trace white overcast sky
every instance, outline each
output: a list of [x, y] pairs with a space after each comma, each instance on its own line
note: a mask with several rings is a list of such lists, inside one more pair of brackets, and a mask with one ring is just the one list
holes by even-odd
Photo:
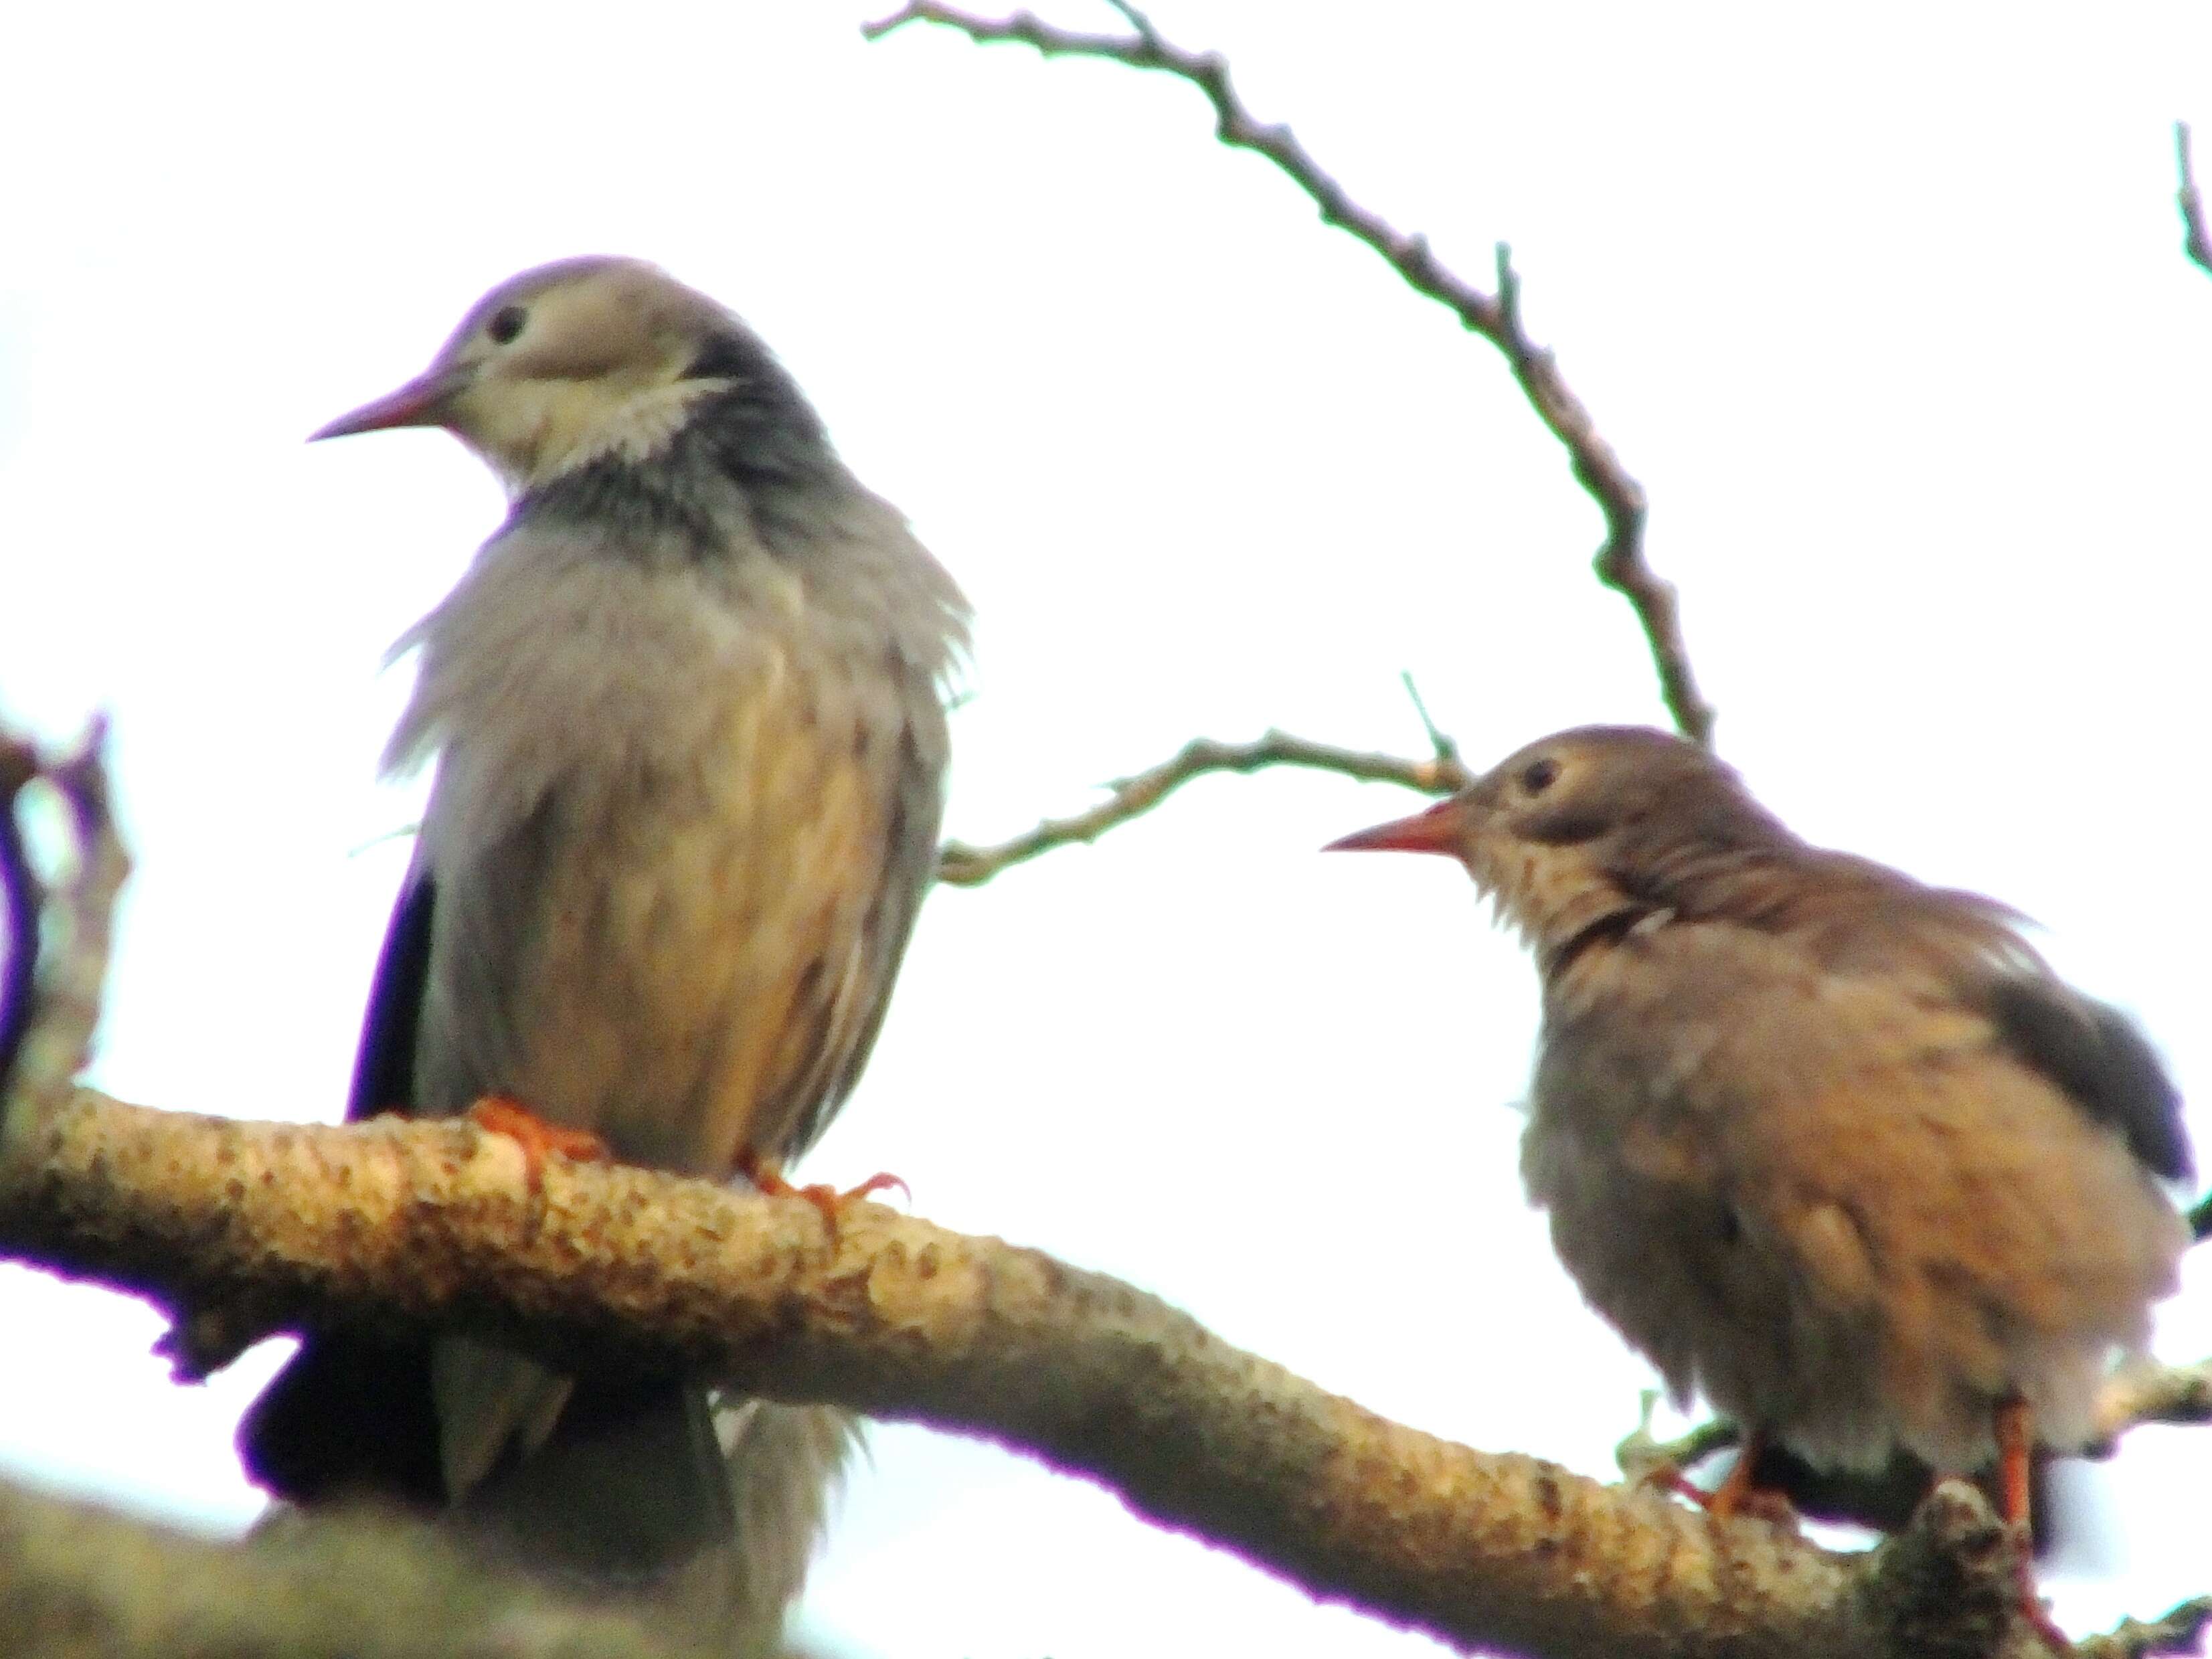
[[[416, 793], [376, 787], [373, 763], [406, 684], [380, 653], [449, 584], [501, 510], [489, 476], [441, 434], [301, 443], [313, 426], [415, 372], [479, 290], [526, 264], [581, 251], [649, 256], [744, 312], [788, 361], [860, 475], [907, 510], [978, 606], [975, 699], [957, 717], [952, 833], [1004, 835], [1202, 734], [1242, 738], [1271, 724], [1350, 744], [1418, 749], [1401, 667], [1478, 762], [1572, 722], [1662, 719], [1639, 636], [1586, 568], [1599, 522], [1494, 355], [1334, 233], [1265, 164], [1215, 148], [1197, 94], [1170, 81], [914, 31], [869, 47], [839, 3], [392, 4], [40, 7], [10, 18], [0, 325], [0, 702], [54, 736], [111, 710], [122, 805], [138, 853], [96, 1079], [131, 1099], [254, 1115], [336, 1116], [375, 949]], [[2203, 6], [1559, 5], [1158, 0], [1170, 36], [1227, 52], [1257, 112], [1285, 119], [1358, 196], [1480, 279], [1499, 238], [1516, 248], [1529, 319], [1652, 497], [1651, 557], [1674, 580], [1725, 753], [1799, 830], [2033, 913], [2065, 969], [2143, 1016], [2189, 1088], [2212, 1079], [2203, 842], [2211, 281], [2179, 256], [2170, 123], [2212, 114], [2212, 15]], [[1423, 1429], [1606, 1474], [1649, 1373], [1578, 1301], [1518, 1194], [1514, 1152], [1535, 1004], [1531, 970], [1442, 861], [1319, 858], [1322, 841], [1411, 805], [1383, 787], [1278, 775], [1209, 782], [1109, 840], [929, 903], [872, 1073], [809, 1169], [829, 1181], [896, 1169], [932, 1219], [1034, 1244], [1160, 1291], [1233, 1340]], [[1426, 1646], [1131, 1519], [1109, 1496], [984, 1446], [892, 1428], [853, 1486], [806, 1606], [817, 1636], [883, 1659], [1124, 1659], [1132, 1651], [1378, 1655]], [[0, 1470], [227, 1529], [256, 1513], [228, 1438], [275, 1346], [198, 1390], [168, 1384], [137, 1304], [0, 1267]], [[2087, 1480], [2106, 1525], [2055, 1583], [2062, 1618], [2086, 1627], [2199, 1592], [2212, 1432], [2150, 1431]], [[2212, 1261], [2199, 1259], [2160, 1328], [2170, 1357], [2212, 1353]], [[1112, 28], [1108, 10], [1066, 0], [1056, 19]]]

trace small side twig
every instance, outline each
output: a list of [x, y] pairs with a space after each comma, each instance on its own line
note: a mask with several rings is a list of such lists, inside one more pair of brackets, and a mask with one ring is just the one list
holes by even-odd
[[[2118, 1371], [2105, 1382], [2096, 1404], [2095, 1439], [2079, 1454], [2093, 1460], [2110, 1458], [2126, 1433], [2136, 1428], [2154, 1425], [2179, 1426], [2212, 1424], [2212, 1358], [2185, 1365], [2147, 1361]], [[1648, 1389], [1642, 1395], [1640, 1423], [1615, 1449], [1616, 1462], [1626, 1477], [1635, 1480], [1666, 1466], [1688, 1472], [1710, 1456], [1740, 1443], [1740, 1431], [1726, 1419], [1712, 1419], [1670, 1440], [1658, 1440], [1650, 1431], [1657, 1394]]]
[[2212, 1424], [2212, 1358], [2188, 1365], [2147, 1364], [2124, 1369], [2107, 1381], [2096, 1405], [2097, 1441], [2085, 1454], [2096, 1458], [2111, 1456], [2121, 1437], [2132, 1428], [2151, 1425], [2179, 1425]]
[[2177, 121], [2175, 130], [2179, 183], [2177, 199], [2185, 229], [2184, 251], [2189, 259], [2209, 275], [2212, 275], [2212, 236], [2208, 234], [2203, 200], [2194, 173], [2191, 148], [2191, 130], [2186, 122]]
[[[1782, 1497], [1802, 1516], [1892, 1532], [1906, 1523], [1937, 1479], [1938, 1472], [1900, 1448], [1881, 1468], [1861, 1470], [1820, 1469], [1778, 1444], [1764, 1448], [1753, 1478], [1759, 1489]], [[2143, 1362], [2109, 1377], [2098, 1402], [2095, 1440], [2079, 1455], [2097, 1461], [2115, 1455], [2123, 1437], [2134, 1428], [2154, 1424], [2179, 1425], [2212, 1423], [2212, 1359], [2187, 1366]], [[1708, 1419], [1670, 1441], [1656, 1438], [1650, 1427], [1657, 1394], [1644, 1391], [1639, 1424], [1615, 1449], [1616, 1462], [1628, 1480], [1641, 1482], [1667, 1469], [1686, 1476], [1708, 1458], [1741, 1444], [1740, 1431], [1726, 1419]], [[1989, 1474], [1976, 1478], [1995, 1496]], [[2035, 1503], [2039, 1519], [2048, 1513], [2039, 1496]]]
[[[25, 739], [0, 733], [0, 884], [6, 891], [8, 963], [0, 991], [0, 1101], [28, 1107], [33, 1115], [66, 1097], [70, 1085], [86, 1062], [100, 1014], [115, 902], [129, 872], [129, 860], [110, 817], [104, 765], [105, 723], [96, 720], [76, 751], [58, 762], [46, 762]], [[37, 778], [58, 792], [69, 814], [74, 862], [42, 936], [35, 908], [46, 898], [30, 862], [16, 814], [23, 787]], [[19, 1127], [0, 1112], [0, 1129], [12, 1133]]]
[[2158, 1620], [2148, 1622], [2127, 1618], [2111, 1632], [2087, 1637], [2076, 1642], [2074, 1650], [2075, 1659], [2156, 1659], [2157, 1656], [2195, 1654], [2201, 1651], [2199, 1643], [2208, 1626], [2212, 1626], [2212, 1595], [2183, 1601]]
[[1272, 731], [1253, 742], [1236, 745], [1206, 738], [1194, 739], [1167, 761], [1110, 784], [1107, 799], [1083, 813], [1046, 821], [1006, 842], [984, 847], [950, 841], [940, 850], [939, 880], [949, 885], [970, 887], [982, 884], [1004, 870], [1061, 847], [1090, 843], [1110, 830], [1152, 810], [1183, 784], [1212, 773], [1248, 774], [1279, 765], [1333, 772], [1358, 781], [1389, 782], [1431, 794], [1451, 793], [1470, 781], [1466, 769], [1449, 753], [1419, 761], [1339, 747]]
[[1260, 123], [1240, 100], [1224, 57], [1184, 50], [1168, 41], [1135, 6], [1112, 0], [1135, 33], [1121, 36], [1065, 31], [1024, 12], [994, 21], [928, 0], [909, 0], [897, 12], [863, 27], [864, 37], [873, 41], [913, 21], [948, 27], [975, 42], [1025, 44], [1042, 55], [1098, 58], [1177, 76], [1195, 87], [1212, 106], [1219, 143], [1263, 156], [1310, 198], [1323, 220], [1373, 249], [1412, 289], [1446, 307], [1466, 328], [1497, 347], [1534, 411], [1568, 451], [1573, 474], [1600, 509], [1606, 532], [1593, 565], [1601, 580], [1628, 600], [1645, 635], [1669, 714], [1685, 737], [1710, 746], [1716, 713], [1698, 690], [1680, 629], [1674, 590], [1650, 568], [1644, 548], [1647, 498], [1560, 374], [1551, 351], [1537, 345], [1525, 331], [1508, 246], [1497, 249], [1498, 293], [1490, 295], [1462, 278], [1437, 258], [1424, 235], [1403, 233], [1358, 202], [1309, 154], [1287, 125]]
[[1710, 1419], [1674, 1439], [1662, 1441], [1655, 1437], [1650, 1427], [1660, 1395], [1656, 1389], [1645, 1389], [1640, 1395], [1639, 1420], [1637, 1428], [1618, 1443], [1614, 1449], [1615, 1463], [1627, 1480], [1638, 1483], [1668, 1468], [1686, 1474], [1707, 1458], [1740, 1444], [1741, 1433], [1734, 1424], [1723, 1419]]
[[1440, 762], [1457, 763], [1461, 757], [1456, 740], [1439, 727], [1431, 714], [1410, 671], [1401, 671], [1401, 680], [1428, 738], [1433, 753]]

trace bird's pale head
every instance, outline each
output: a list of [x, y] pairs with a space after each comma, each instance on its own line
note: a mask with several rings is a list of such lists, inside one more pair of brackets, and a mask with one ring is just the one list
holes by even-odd
[[746, 361], [766, 352], [729, 312], [648, 264], [619, 258], [583, 258], [540, 266], [501, 283], [472, 307], [425, 371], [391, 393], [337, 418], [313, 434], [317, 439], [398, 427], [437, 426], [452, 431], [483, 458], [516, 494], [603, 454], [623, 451], [641, 459], [666, 443], [697, 398], [725, 387]]
[[1650, 728], [1599, 726], [1568, 730], [1524, 746], [1456, 795], [1424, 812], [1344, 837], [1334, 848], [1440, 852], [1460, 859], [1504, 917], [1543, 953], [1626, 906], [1656, 908], [1745, 859], [1796, 848], [1796, 837], [1753, 801], [1734, 772], [1695, 744]]

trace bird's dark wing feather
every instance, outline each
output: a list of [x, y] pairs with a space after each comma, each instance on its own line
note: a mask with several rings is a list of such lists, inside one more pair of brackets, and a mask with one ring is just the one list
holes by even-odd
[[[427, 1508], [440, 1504], [444, 1496], [437, 1423], [430, 1390], [428, 1346], [421, 1340], [386, 1341], [351, 1330], [313, 1333], [247, 1412], [238, 1430], [237, 1446], [248, 1474], [274, 1494], [302, 1504], [342, 1496], [380, 1498]], [[410, 1103], [417, 1030], [429, 954], [435, 885], [426, 871], [411, 872], [396, 902], [371, 990], [346, 1116], [353, 1121]]]
[[275, 1496], [302, 1505], [335, 1498], [380, 1499], [422, 1509], [436, 1509], [445, 1499], [438, 1426], [430, 1390], [427, 1344], [380, 1340], [353, 1331], [334, 1330], [313, 1334], [250, 1407], [237, 1431], [236, 1444], [248, 1476]]
[[405, 1110], [413, 1103], [415, 1061], [423, 996], [428, 972], [436, 883], [426, 869], [411, 870], [394, 907], [372, 986], [346, 1113], [347, 1121], [358, 1121], [387, 1110]]
[[2191, 1152], [2182, 1121], [2180, 1096], [2153, 1049], [2131, 1021], [2117, 1009], [2073, 992], [2048, 975], [2004, 975], [1992, 987], [1990, 1008], [2004, 1040], [2019, 1057], [2057, 1084], [2090, 1118], [2119, 1130], [2136, 1159], [2149, 1171], [2169, 1181], [2187, 1181], [2194, 1172]]

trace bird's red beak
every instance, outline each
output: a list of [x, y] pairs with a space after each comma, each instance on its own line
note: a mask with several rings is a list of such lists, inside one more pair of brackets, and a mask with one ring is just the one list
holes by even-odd
[[469, 379], [469, 370], [456, 367], [434, 368], [389, 393], [340, 416], [311, 434], [308, 441], [380, 429], [443, 425], [447, 416], [450, 401]]
[[1421, 812], [1348, 835], [1327, 845], [1322, 850], [1395, 850], [1457, 855], [1461, 850], [1466, 815], [1461, 802], [1455, 798], [1438, 804]]

